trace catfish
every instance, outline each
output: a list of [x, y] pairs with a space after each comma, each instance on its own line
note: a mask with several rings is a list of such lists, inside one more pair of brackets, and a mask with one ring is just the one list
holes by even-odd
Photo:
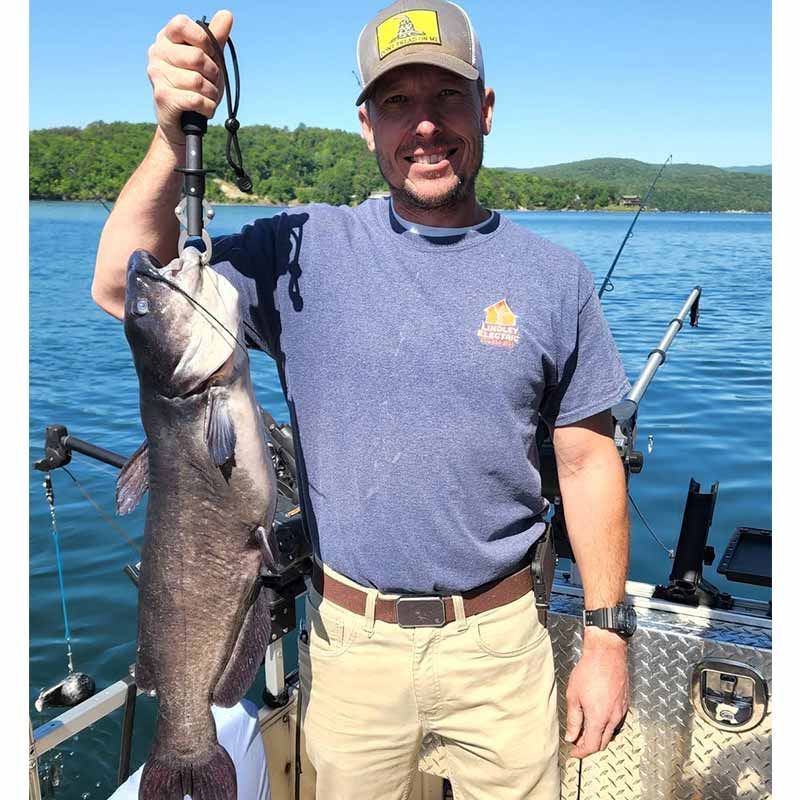
[[141, 689], [157, 697], [158, 713], [155, 734], [140, 782], [139, 800], [236, 800], [236, 772], [230, 756], [218, 742], [210, 704], [232, 707], [246, 694], [262, 662], [271, 634], [269, 607], [259, 579], [262, 560], [275, 564], [267, 537], [276, 507], [276, 479], [259, 407], [253, 391], [246, 348], [241, 344], [238, 292], [228, 280], [203, 263], [200, 252], [190, 246], [165, 267], [146, 251], [137, 249], [129, 259], [125, 295], [124, 326], [139, 381], [141, 419], [147, 440], [122, 469], [117, 484], [117, 511], [127, 514], [149, 490], [140, 572], [135, 680]]

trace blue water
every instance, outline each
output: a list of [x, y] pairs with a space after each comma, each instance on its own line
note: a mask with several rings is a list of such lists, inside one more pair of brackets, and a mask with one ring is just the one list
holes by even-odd
[[[690, 477], [700, 482], [703, 492], [719, 480], [719, 493], [709, 541], [720, 554], [736, 526], [771, 528], [771, 215], [663, 214], [642, 215], [615, 272], [614, 289], [602, 302], [629, 376], [633, 381], [695, 284], [703, 287], [699, 329], [683, 328], [645, 398], [639, 417], [638, 447], [645, 452], [645, 468], [631, 479], [631, 494], [658, 537], [672, 547], [679, 531]], [[128, 455], [142, 442], [136, 378], [121, 325], [96, 308], [89, 295], [98, 237], [107, 215], [100, 204], [30, 203], [30, 461], [41, 457], [44, 426], [60, 422], [75, 436]], [[136, 594], [122, 567], [140, 557], [122, 536], [140, 542], [144, 510], [114, 521], [117, 531], [99, 516], [67, 474], [59, 469], [53, 479], [76, 669], [92, 674], [101, 688], [119, 679], [135, 659]], [[52, 534], [40, 473], [30, 470], [30, 701], [34, 728], [56, 714], [35, 712], [32, 704], [40, 689], [62, 678], [67, 668]], [[55, 762], [62, 772], [56, 797], [71, 800], [108, 797], [115, 785], [121, 711], [59, 747], [46, 761], [47, 770]], [[600, 280], [610, 264], [633, 215], [626, 214], [512, 212], [513, 220], [577, 252]], [[632, 509], [631, 579], [665, 583], [671, 563]], [[107, 514], [113, 517], [115, 470], [76, 454], [69, 470]], [[281, 422], [289, 419], [272, 361], [256, 354], [251, 361], [259, 402]], [[212, 233], [232, 232], [256, 216], [276, 214], [278, 210], [218, 206]], [[133, 761], [136, 766], [145, 758], [155, 704], [139, 699]], [[766, 590], [728, 582], [709, 567], [705, 574], [722, 589], [740, 596], [767, 597]], [[648, 435], [653, 436], [653, 451], [647, 452]]]

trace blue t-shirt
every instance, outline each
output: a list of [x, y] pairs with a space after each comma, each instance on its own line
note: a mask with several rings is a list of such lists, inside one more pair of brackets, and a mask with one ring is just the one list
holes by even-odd
[[594, 288], [593, 276], [577, 257], [496, 213], [480, 230], [432, 240], [400, 226], [386, 200], [369, 200], [355, 208], [312, 205], [248, 224], [240, 233], [213, 240], [214, 266], [239, 289], [246, 338], [266, 348], [276, 359], [295, 433], [305, 513], [315, 552], [321, 560], [358, 583], [386, 592], [437, 593], [468, 590], [512, 571], [541, 533], [548, 502], [542, 497], [535, 440], [540, 414], [558, 427], [607, 409], [624, 397], [630, 387]]

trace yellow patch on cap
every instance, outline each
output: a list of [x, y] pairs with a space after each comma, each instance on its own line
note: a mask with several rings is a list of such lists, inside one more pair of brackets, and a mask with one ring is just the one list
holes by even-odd
[[412, 10], [396, 14], [381, 23], [376, 28], [379, 58], [382, 59], [392, 52], [407, 45], [418, 44], [441, 44], [441, 40], [437, 12], [429, 10]]

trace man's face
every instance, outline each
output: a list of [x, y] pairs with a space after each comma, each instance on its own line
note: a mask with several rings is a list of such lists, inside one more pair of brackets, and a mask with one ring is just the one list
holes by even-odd
[[359, 110], [362, 132], [370, 150], [376, 153], [380, 170], [390, 187], [399, 192], [406, 205], [420, 209], [433, 209], [457, 205], [461, 199], [471, 196], [483, 153], [483, 136], [490, 132], [494, 98], [491, 89], [479, 98], [477, 83], [437, 67], [424, 65], [409, 65], [393, 69], [379, 80], [366, 106]]

